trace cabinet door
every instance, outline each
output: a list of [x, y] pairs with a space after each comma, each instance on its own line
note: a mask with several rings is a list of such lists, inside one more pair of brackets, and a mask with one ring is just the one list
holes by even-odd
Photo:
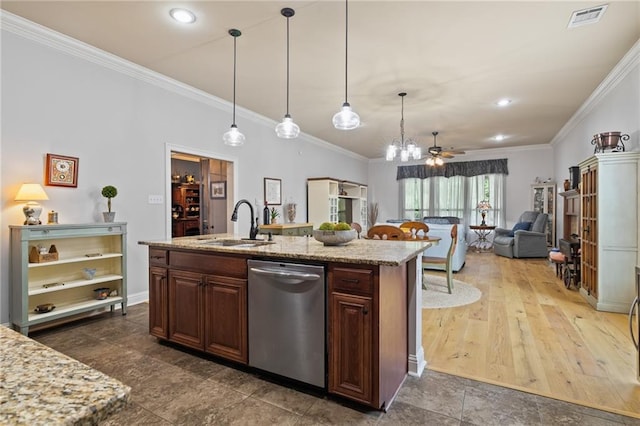
[[167, 299], [168, 295], [167, 276], [167, 268], [151, 267], [149, 269], [149, 331], [151, 335], [161, 338], [168, 339], [168, 312]]
[[372, 346], [372, 298], [356, 296], [333, 292], [330, 296], [329, 351], [329, 392], [341, 395], [371, 405], [373, 392], [372, 377], [373, 373]]
[[203, 278], [201, 274], [182, 271], [177, 271], [169, 270], [169, 340], [191, 347], [198, 349], [202, 349], [204, 344], [203, 335], [203, 305], [202, 301], [203, 285]]
[[598, 233], [597, 222], [597, 167], [593, 165], [581, 171], [581, 180], [582, 184], [581, 195], [581, 283], [582, 287], [588, 294], [597, 299], [598, 287], [598, 261], [597, 257], [598, 246], [597, 237]]
[[205, 351], [219, 356], [246, 364], [248, 360], [247, 343], [247, 280], [210, 275], [205, 277], [206, 282], [205, 313]]

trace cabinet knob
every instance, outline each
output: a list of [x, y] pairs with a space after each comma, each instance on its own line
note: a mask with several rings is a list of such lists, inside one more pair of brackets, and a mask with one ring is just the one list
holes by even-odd
[[363, 307], [362, 311], [363, 315], [367, 315], [369, 311], [368, 310], [366, 306], [364, 307]]
[[359, 279], [349, 279], [343, 278], [342, 281], [348, 283], [357, 284], [359, 281]]

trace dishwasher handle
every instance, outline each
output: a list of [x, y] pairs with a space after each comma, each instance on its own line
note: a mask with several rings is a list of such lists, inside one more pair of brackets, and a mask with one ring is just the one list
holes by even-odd
[[[639, 346], [640, 344], [640, 335], [638, 341], [636, 339], [634, 335], [633, 324], [633, 314], [636, 310], [636, 315], [640, 315], [640, 311], [637, 309], [640, 304], [640, 297], [636, 297], [633, 302], [630, 308], [629, 315], [629, 327], [632, 340], [636, 350], [640, 350]], [[640, 329], [639, 332], [640, 333]]]
[[256, 274], [270, 277], [282, 282], [293, 283], [297, 284], [298, 283], [306, 281], [313, 281], [317, 280], [321, 278], [321, 276], [317, 274], [297, 272], [288, 272], [269, 269], [254, 268], [250, 268], [250, 271]]

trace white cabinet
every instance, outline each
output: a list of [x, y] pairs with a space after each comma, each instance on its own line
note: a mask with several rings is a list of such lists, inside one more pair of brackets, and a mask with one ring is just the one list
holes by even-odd
[[[115, 304], [121, 304], [122, 314], [126, 314], [127, 295], [126, 276], [126, 223], [110, 223], [55, 225], [10, 226], [10, 243], [11, 321], [15, 329], [26, 335], [30, 327], [63, 318], [108, 307], [113, 310]], [[56, 260], [46, 260], [53, 255], [37, 255], [39, 246], [49, 250], [54, 246], [57, 252]], [[56, 307], [48, 312], [36, 312], [36, 306], [50, 304]], [[106, 289], [102, 293], [112, 294], [105, 298], [99, 299], [97, 289]], [[86, 270], [94, 271], [93, 279], [86, 276]]]
[[555, 183], [547, 183], [545, 184], [535, 184], [531, 186], [532, 192], [532, 210], [541, 213], [547, 214], [549, 219], [547, 223], [547, 246], [556, 246], [556, 190]]
[[580, 191], [581, 200], [580, 219], [581, 253], [581, 285], [580, 292], [590, 304], [600, 311], [627, 313], [635, 295], [635, 270], [638, 260], [638, 226], [639, 204], [638, 188], [640, 152], [610, 152], [596, 154], [579, 164], [581, 176]]
[[356, 222], [360, 223], [364, 231], [367, 226], [367, 186], [356, 183], [329, 178], [313, 178], [307, 180], [307, 222], [313, 223], [316, 229], [324, 222], [345, 222], [349, 223]]

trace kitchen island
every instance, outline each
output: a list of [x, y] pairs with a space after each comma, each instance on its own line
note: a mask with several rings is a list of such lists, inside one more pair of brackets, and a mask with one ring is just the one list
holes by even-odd
[[0, 425], [52, 425], [73, 424], [92, 425], [98, 423], [126, 406], [129, 400], [130, 388], [118, 381], [82, 363], [43, 345], [4, 326], [0, 326]]
[[156, 337], [206, 352], [246, 365], [250, 348], [247, 343], [247, 281], [248, 275], [247, 260], [269, 260], [322, 266], [326, 269], [327, 307], [327, 363], [328, 369], [327, 392], [379, 409], [388, 407], [407, 374], [420, 375], [426, 364], [421, 343], [421, 255], [431, 243], [423, 241], [388, 241], [356, 239], [343, 246], [325, 246], [312, 238], [275, 236], [273, 241], [243, 240], [231, 235], [210, 235], [178, 238], [164, 241], [140, 241], [149, 247], [149, 275], [150, 333]]

